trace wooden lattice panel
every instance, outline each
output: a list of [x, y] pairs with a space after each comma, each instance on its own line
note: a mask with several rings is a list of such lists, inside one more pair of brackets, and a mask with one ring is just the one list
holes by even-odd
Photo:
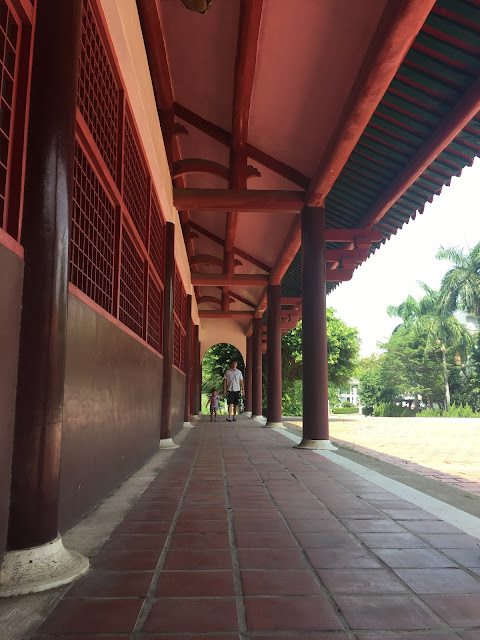
[[154, 267], [161, 281], [164, 281], [165, 242], [165, 223], [156, 197], [152, 192], [151, 203], [150, 243], [150, 256]]
[[80, 146], [77, 141], [75, 148], [74, 182], [70, 249], [70, 281], [90, 298], [107, 311], [112, 314], [113, 294], [115, 226], [115, 207], [107, 195]]
[[149, 274], [148, 308], [147, 335], [147, 342], [157, 351], [161, 354], [162, 348], [163, 307], [163, 292], [153, 277]]
[[120, 285], [119, 308], [119, 318], [124, 324], [141, 337], [143, 337], [143, 320], [145, 311], [144, 278], [144, 261], [142, 256], [135, 245], [128, 231], [124, 227], [122, 238], [122, 248], [120, 262]]
[[148, 174], [142, 152], [136, 136], [132, 122], [132, 117], [127, 109], [125, 124], [124, 157], [124, 166], [123, 199], [128, 212], [142, 240], [146, 244], [147, 218], [149, 181]]
[[117, 165], [119, 129], [119, 115], [120, 93], [107, 53], [100, 28], [93, 9], [91, 0], [84, 0], [83, 6], [80, 61], [78, 81], [77, 102], [80, 111], [89, 129], [106, 165], [114, 180], [117, 181]]

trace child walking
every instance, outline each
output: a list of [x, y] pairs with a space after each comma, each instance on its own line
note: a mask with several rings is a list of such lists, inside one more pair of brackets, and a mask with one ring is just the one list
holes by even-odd
[[217, 414], [219, 399], [224, 396], [218, 396], [215, 388], [211, 390], [211, 394], [208, 399], [206, 406], [207, 409], [210, 403], [210, 422], [217, 421]]

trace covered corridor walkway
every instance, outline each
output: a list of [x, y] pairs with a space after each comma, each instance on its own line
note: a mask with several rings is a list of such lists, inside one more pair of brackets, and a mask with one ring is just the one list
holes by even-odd
[[420, 509], [419, 497], [402, 499], [385, 488], [379, 475], [373, 482], [362, 477], [355, 465], [345, 468], [340, 454], [293, 449], [291, 433], [262, 428], [255, 420], [240, 419], [236, 424], [200, 422], [187, 432], [178, 450], [156, 454], [171, 456], [167, 465], [159, 472], [95, 556], [90, 573], [71, 587], [33, 637], [37, 640], [91, 640], [209, 638], [220, 640], [248, 639], [377, 640], [381, 638], [453, 640], [477, 640], [480, 636], [480, 520], [450, 507], [444, 509], [446, 520], [457, 517], [458, 529], [432, 513], [442, 505]]

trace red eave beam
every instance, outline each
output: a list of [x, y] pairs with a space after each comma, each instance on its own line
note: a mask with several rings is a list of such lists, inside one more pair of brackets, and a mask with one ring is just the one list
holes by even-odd
[[453, 108], [440, 122], [432, 134], [422, 145], [414, 157], [377, 201], [362, 223], [367, 228], [371, 227], [381, 220], [381, 219], [390, 208], [427, 168], [477, 114], [480, 109], [480, 75]]
[[194, 286], [237, 286], [244, 287], [246, 286], [261, 287], [268, 285], [268, 276], [253, 274], [254, 275], [244, 274], [237, 274], [230, 276], [226, 274], [217, 274], [191, 273], [191, 280]]
[[297, 191], [269, 190], [246, 190], [240, 191], [217, 189], [173, 188], [174, 206], [179, 210], [188, 210], [218, 212], [224, 212], [232, 210], [246, 212], [296, 213], [300, 213], [303, 207], [303, 192]]
[[227, 319], [225, 318], [236, 319], [253, 319], [254, 313], [250, 311], [226, 311], [228, 312], [219, 311], [199, 310], [198, 312], [199, 318], [220, 318]]
[[385, 8], [340, 118], [321, 160], [319, 167], [307, 193], [306, 202], [309, 206], [323, 206], [325, 199], [343, 168], [374, 112], [389, 86], [413, 41], [422, 27], [436, 0], [388, 0]]

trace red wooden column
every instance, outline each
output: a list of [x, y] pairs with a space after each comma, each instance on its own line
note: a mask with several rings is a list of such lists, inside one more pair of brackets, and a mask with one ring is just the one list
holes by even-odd
[[200, 361], [199, 325], [195, 325], [194, 331], [193, 352], [193, 398], [192, 417], [198, 419], [201, 408], [201, 384]]
[[192, 329], [191, 331], [192, 324], [191, 320], [192, 302], [192, 296], [187, 294], [186, 309], [186, 324], [185, 347], [185, 383], [184, 406], [184, 420], [183, 427], [191, 427], [193, 426], [190, 421], [191, 417], [190, 396], [190, 389], [192, 373]]
[[173, 361], [174, 327], [174, 298], [175, 276], [174, 250], [175, 232], [175, 225], [171, 222], [166, 222], [165, 251], [164, 301], [163, 316], [163, 368], [162, 391], [162, 399], [159, 449], [170, 449], [178, 447], [173, 441], [171, 435], [171, 404]]
[[248, 336], [246, 342], [246, 356], [245, 379], [245, 417], [252, 417], [252, 354], [253, 340], [252, 336]]
[[282, 421], [282, 374], [281, 351], [281, 327], [280, 323], [281, 307], [281, 285], [268, 285], [267, 290], [267, 312], [268, 316], [267, 321], [267, 420], [266, 427], [279, 428], [284, 428]]
[[7, 549], [0, 572], [0, 595], [14, 595], [47, 589], [70, 582], [88, 570], [88, 560], [79, 554], [65, 550], [58, 532], [59, 480], [63, 410], [68, 294], [69, 230], [72, 208], [76, 99], [82, 0], [38, 2], [33, 53], [22, 232], [21, 242], [24, 248], [24, 275], [19, 352], [16, 407]]
[[305, 207], [301, 214], [302, 248], [302, 343], [303, 365], [303, 438], [298, 447], [312, 449], [334, 449], [329, 440], [327, 344], [326, 307], [325, 220], [325, 209], [317, 207]]
[[262, 331], [263, 331], [261, 318], [253, 318], [253, 328], [252, 337], [253, 341], [252, 348], [252, 419], [258, 419], [263, 417], [262, 412]]

